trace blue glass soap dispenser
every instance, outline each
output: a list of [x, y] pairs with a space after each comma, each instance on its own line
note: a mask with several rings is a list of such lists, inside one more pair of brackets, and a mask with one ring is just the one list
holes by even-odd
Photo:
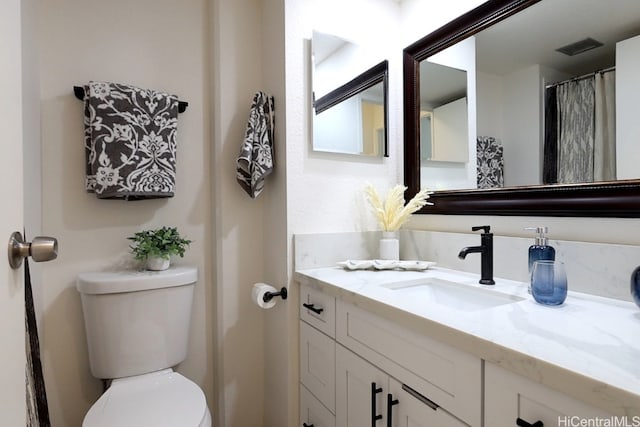
[[[529, 277], [530, 279], [534, 262], [540, 260], [555, 260], [555, 249], [548, 244], [548, 239], [545, 235], [549, 232], [547, 227], [529, 227], [524, 229], [530, 231], [535, 231], [537, 235], [536, 235], [534, 244], [529, 247], [528, 252], [528, 269]], [[531, 293], [531, 288], [529, 283], [529, 293]]]

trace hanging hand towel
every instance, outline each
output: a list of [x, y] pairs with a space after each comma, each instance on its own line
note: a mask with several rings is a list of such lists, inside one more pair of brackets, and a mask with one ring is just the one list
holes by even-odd
[[178, 102], [177, 96], [122, 84], [99, 82], [90, 82], [85, 88], [85, 133], [84, 137], [86, 157], [86, 191], [95, 193], [98, 198], [121, 198], [127, 200], [133, 200], [170, 197], [174, 196], [176, 159], [176, 145]]
[[253, 99], [244, 139], [237, 161], [237, 180], [242, 187], [252, 198], [256, 198], [263, 190], [265, 177], [272, 172], [274, 166], [273, 155], [274, 131], [274, 98], [262, 92], [257, 92]]

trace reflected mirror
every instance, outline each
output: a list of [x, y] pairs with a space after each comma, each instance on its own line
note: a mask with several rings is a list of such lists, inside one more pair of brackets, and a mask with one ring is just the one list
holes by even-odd
[[468, 129], [467, 78], [466, 71], [457, 69], [425, 60], [420, 65], [420, 74], [421, 82], [434, 81], [439, 83], [435, 85], [427, 84], [420, 84], [420, 139], [422, 160], [427, 161], [454, 162], [461, 163], [468, 161]]
[[387, 143], [387, 85], [388, 66], [386, 60], [362, 73], [362, 51], [355, 44], [335, 36], [314, 32], [312, 42], [312, 80], [313, 92], [312, 149], [316, 151], [373, 156], [388, 156]]
[[[409, 198], [422, 187], [444, 190], [434, 193], [435, 205], [421, 213], [506, 214], [576, 216], [640, 216], [640, 169], [634, 166], [640, 162], [640, 147], [635, 141], [640, 131], [640, 123], [633, 117], [640, 94], [640, 64], [637, 60], [640, 54], [640, 2], [633, 0], [606, 2], [594, 0], [530, 0], [518, 1], [490, 0], [405, 49], [405, 179]], [[459, 177], [448, 180], [451, 173], [429, 160], [423, 151], [428, 146], [424, 136], [433, 117], [425, 116], [421, 98], [418, 105], [415, 90], [422, 98], [423, 85], [439, 87], [443, 82], [435, 76], [425, 79], [423, 67], [436, 56], [463, 43], [474, 43], [474, 50], [468, 59], [472, 64], [473, 76], [469, 76], [467, 91], [470, 150], [467, 162], [469, 174], [467, 185], [462, 188]]]
[[386, 143], [385, 128], [385, 116], [383, 83], [380, 82], [360, 92], [355, 94], [328, 108], [321, 111], [316, 107], [313, 123], [313, 150], [320, 151], [354, 154], [373, 156], [381, 156]]

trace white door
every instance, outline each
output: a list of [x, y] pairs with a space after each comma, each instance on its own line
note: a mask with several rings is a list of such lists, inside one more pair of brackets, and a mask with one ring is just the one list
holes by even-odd
[[[0, 214], [0, 248], [5, 248], [12, 231], [22, 231], [23, 223], [22, 115], [21, 58], [21, 4], [19, 0], [3, 0], [0, 19], [0, 192], [3, 208]], [[14, 271], [9, 267], [7, 255], [0, 252], [0, 356], [0, 426], [24, 426], [26, 422], [25, 385], [25, 348], [23, 267]]]

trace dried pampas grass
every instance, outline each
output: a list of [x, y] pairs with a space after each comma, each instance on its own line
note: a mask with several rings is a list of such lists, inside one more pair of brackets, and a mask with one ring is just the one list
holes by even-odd
[[407, 187], [400, 185], [396, 185], [388, 191], [384, 200], [380, 198], [379, 194], [371, 184], [365, 185], [365, 193], [369, 202], [373, 208], [374, 215], [384, 231], [397, 231], [410, 217], [414, 213], [426, 205], [432, 205], [433, 203], [427, 201], [431, 192], [425, 189], [419, 192], [404, 206], [404, 193]]

